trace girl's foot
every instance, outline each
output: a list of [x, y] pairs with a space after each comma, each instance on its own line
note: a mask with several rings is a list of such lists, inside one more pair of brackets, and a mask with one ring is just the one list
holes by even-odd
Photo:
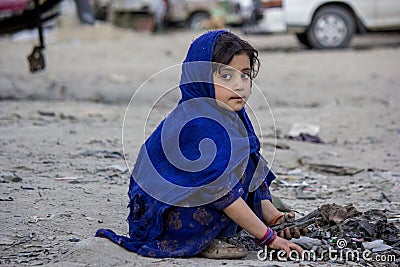
[[236, 259], [243, 258], [247, 256], [247, 250], [243, 248], [237, 247], [226, 242], [218, 239], [214, 239], [208, 247], [200, 253], [200, 255], [206, 258], [215, 259]]

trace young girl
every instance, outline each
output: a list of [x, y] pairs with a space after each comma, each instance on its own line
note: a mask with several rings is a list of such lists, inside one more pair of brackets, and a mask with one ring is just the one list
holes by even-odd
[[[259, 66], [258, 53], [250, 44], [229, 32], [220, 30], [207, 32], [192, 42], [183, 65], [180, 86], [182, 98], [175, 109], [163, 120], [141, 148], [130, 178], [129, 197], [129, 237], [116, 235], [112, 230], [101, 229], [97, 231], [96, 236], [105, 237], [129, 250], [144, 256], [157, 257], [179, 257], [199, 255], [211, 258], [240, 258], [246, 256], [245, 249], [232, 246], [223, 240], [236, 234], [239, 226], [254, 236], [257, 243], [275, 249], [283, 249], [288, 253], [293, 249], [301, 253], [301, 248], [281, 237], [291, 238], [289, 230], [279, 235], [267, 226], [285, 222], [287, 217], [294, 217], [293, 212], [285, 216], [272, 205], [269, 187], [275, 176], [268, 168], [265, 161], [259, 152], [260, 144], [244, 107], [251, 93], [252, 80], [257, 74]], [[300, 236], [297, 229], [294, 236]]]

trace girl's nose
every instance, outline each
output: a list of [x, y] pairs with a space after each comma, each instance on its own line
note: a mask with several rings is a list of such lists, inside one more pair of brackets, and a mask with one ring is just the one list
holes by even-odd
[[241, 73], [237, 73], [235, 76], [234, 81], [234, 91], [240, 91], [244, 90], [244, 82], [241, 76], [242, 75]]

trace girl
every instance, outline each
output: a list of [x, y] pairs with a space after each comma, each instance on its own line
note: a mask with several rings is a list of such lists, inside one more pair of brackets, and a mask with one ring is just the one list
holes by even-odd
[[[250, 44], [229, 32], [220, 30], [207, 32], [195, 40], [190, 47], [182, 67], [180, 86], [182, 98], [175, 109], [163, 120], [141, 148], [130, 178], [129, 197], [129, 237], [119, 236], [110, 230], [102, 229], [97, 231], [96, 236], [105, 237], [129, 250], [145, 256], [156, 257], [180, 257], [200, 254], [209, 258], [240, 258], [246, 256], [245, 249], [232, 246], [222, 240], [236, 234], [239, 226], [254, 236], [257, 243], [275, 249], [283, 249], [289, 254], [291, 248], [301, 253], [301, 248], [282, 237], [291, 238], [289, 230], [279, 236], [267, 226], [284, 222], [287, 217], [295, 217], [292, 212], [286, 217], [272, 205], [269, 187], [275, 176], [268, 168], [265, 161], [259, 152], [260, 144], [245, 110], [244, 106], [250, 95], [252, 80], [257, 74], [259, 66], [258, 53]], [[300, 236], [297, 229], [294, 236]]]

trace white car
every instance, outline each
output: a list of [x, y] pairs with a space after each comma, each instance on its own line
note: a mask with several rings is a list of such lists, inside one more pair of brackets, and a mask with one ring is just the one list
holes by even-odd
[[374, 31], [400, 29], [400, 0], [281, 0], [262, 0], [260, 3], [262, 18], [258, 23], [258, 30], [271, 33], [282, 32], [294, 32], [301, 43], [309, 47], [327, 49], [344, 47], [348, 45], [354, 33], [362, 33], [370, 31]]

